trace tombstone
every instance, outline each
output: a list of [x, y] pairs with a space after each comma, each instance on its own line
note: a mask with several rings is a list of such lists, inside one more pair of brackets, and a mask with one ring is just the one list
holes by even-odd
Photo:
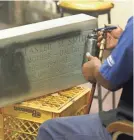
[[83, 14], [78, 14], [80, 15], [75, 15], [57, 19], [47, 21], [28, 25], [13, 28], [0, 31], [0, 107], [10, 104], [17, 103], [26, 100], [44, 95], [75, 86], [86, 82], [82, 74], [81, 68], [85, 58], [85, 44], [87, 35], [91, 33], [93, 29], [97, 27], [97, 22], [96, 18]]

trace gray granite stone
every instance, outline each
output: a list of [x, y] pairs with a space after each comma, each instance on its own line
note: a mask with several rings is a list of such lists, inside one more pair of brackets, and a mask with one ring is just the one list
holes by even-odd
[[0, 106], [4, 106], [10, 104], [19, 102], [57, 91], [81, 84], [86, 82], [82, 74], [81, 68], [84, 61], [85, 47], [85, 43], [87, 35], [91, 33], [92, 29], [96, 27], [97, 23], [95, 18], [82, 14], [79, 15], [71, 16], [59, 19], [28, 25], [0, 31]]

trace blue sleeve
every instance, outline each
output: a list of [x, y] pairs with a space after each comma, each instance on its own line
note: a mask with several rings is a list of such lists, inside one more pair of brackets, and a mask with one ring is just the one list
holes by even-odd
[[112, 88], [115, 89], [122, 86], [123, 84], [124, 83], [129, 80], [129, 79], [133, 74], [133, 17], [129, 19], [126, 27], [120, 38], [116, 47], [108, 58], [105, 60], [100, 69], [100, 72], [105, 79], [109, 81]]

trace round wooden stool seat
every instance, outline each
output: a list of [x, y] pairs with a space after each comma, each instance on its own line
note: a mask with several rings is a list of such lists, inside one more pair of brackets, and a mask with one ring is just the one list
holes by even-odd
[[94, 0], [82, 0], [84, 1], [80, 0], [75, 0], [71, 1], [67, 0], [62, 0], [60, 1], [59, 1], [58, 5], [62, 8], [67, 9], [79, 11], [93, 12], [100, 11], [104, 11], [112, 9], [114, 6], [115, 5], [111, 2], [104, 2], [96, 0], [92, 1]]

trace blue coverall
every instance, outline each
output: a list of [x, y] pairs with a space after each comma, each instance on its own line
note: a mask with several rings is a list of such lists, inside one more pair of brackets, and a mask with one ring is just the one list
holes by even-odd
[[[66, 117], [58, 118], [46, 121], [41, 125], [39, 130], [37, 139], [40, 140], [112, 140], [112, 136], [108, 133], [106, 129], [102, 124], [99, 114], [90, 114], [88, 115], [70, 117]], [[128, 21], [128, 22], [124, 31], [120, 37], [120, 38], [116, 47], [112, 52], [110, 56], [105, 60], [100, 69], [100, 72], [104, 78], [108, 80], [115, 89], [119, 87], [122, 84], [129, 79], [133, 72], [133, 17], [131, 17]]]

